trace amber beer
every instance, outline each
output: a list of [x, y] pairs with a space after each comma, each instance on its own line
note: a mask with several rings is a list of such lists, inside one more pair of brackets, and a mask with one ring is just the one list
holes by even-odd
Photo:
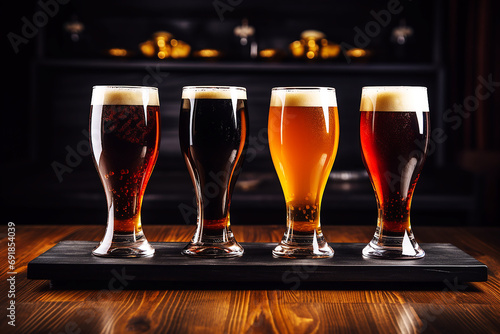
[[154, 250], [149, 246], [142, 230], [141, 219], [141, 206], [146, 187], [157, 159], [160, 139], [159, 134], [160, 118], [158, 94], [156, 88], [148, 87], [122, 86], [95, 86], [93, 91], [90, 122], [91, 144], [95, 166], [98, 171], [105, 191], [108, 204], [108, 219], [106, 236], [93, 253], [99, 256], [148, 256], [153, 254]]
[[425, 253], [418, 245], [413, 236], [410, 221], [410, 210], [413, 193], [425, 160], [429, 135], [429, 110], [426, 87], [365, 87], [363, 90], [360, 109], [360, 138], [363, 160], [371, 180], [375, 193], [378, 205], [378, 223], [374, 238], [368, 246], [364, 249], [363, 254], [370, 257], [414, 258], [423, 257]]
[[287, 223], [287, 230], [281, 242], [272, 253], [277, 257], [333, 257], [333, 251], [328, 245], [321, 231], [320, 216], [321, 203], [324, 190], [335, 159], [339, 140], [339, 123], [335, 91], [333, 88], [311, 87], [291, 87], [289, 88], [273, 88], [272, 93], [269, 114], [268, 129], [270, 150], [275, 169], [278, 175], [286, 201]]
[[180, 115], [179, 132], [180, 146], [196, 192], [198, 206], [197, 211], [197, 229], [191, 241], [181, 253], [190, 256], [223, 257], [241, 256], [245, 252], [235, 239], [230, 226], [230, 207], [232, 193], [244, 159], [248, 133], [247, 96], [245, 88], [225, 86], [189, 86], [183, 88], [182, 101]]

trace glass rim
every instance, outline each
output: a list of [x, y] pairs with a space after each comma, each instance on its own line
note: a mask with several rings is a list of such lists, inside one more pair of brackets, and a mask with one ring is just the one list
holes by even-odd
[[97, 88], [101, 89], [105, 88], [114, 89], [135, 89], [139, 90], [140, 89], [149, 89], [158, 90], [158, 87], [150, 86], [129, 85], [128, 85], [95, 85], [91, 88], [95, 89]]
[[231, 89], [241, 90], [247, 92], [245, 87], [237, 86], [209, 85], [197, 85], [195, 86], [183, 86], [183, 90], [189, 90], [193, 89], [194, 90], [198, 89], [203, 90], [233, 90]]
[[272, 91], [296, 91], [315, 90], [324, 90], [335, 91], [335, 88], [331, 87], [313, 86], [285, 86], [283, 87], [274, 87], [273, 86]]
[[360, 111], [379, 112], [413, 112], [417, 111], [422, 112], [430, 112], [427, 87], [423, 86], [364, 86], [361, 93]]
[[362, 87], [363, 91], [365, 89], [369, 90], [372, 89], [386, 90], [384, 89], [399, 90], [407, 90], [414, 89], [423, 90], [427, 90], [427, 87], [425, 86], [400, 86], [396, 85], [392, 86], [388, 85], [390, 86], [364, 86]]
[[274, 87], [271, 91], [271, 97], [270, 106], [286, 106], [309, 107], [329, 106], [333, 107], [337, 107], [336, 89], [332, 87], [308, 86], [289, 86], [287, 87]]
[[125, 85], [94, 85], [92, 88], [91, 105], [143, 105], [145, 104], [153, 106], [160, 106], [158, 87]]

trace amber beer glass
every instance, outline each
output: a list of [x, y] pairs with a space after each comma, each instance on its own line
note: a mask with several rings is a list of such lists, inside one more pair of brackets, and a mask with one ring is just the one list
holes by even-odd
[[154, 250], [147, 241], [142, 229], [141, 216], [141, 207], [145, 190], [157, 158], [160, 139], [160, 116], [158, 90], [153, 87], [123, 86], [94, 86], [92, 95], [90, 119], [90, 139], [94, 161], [106, 194], [108, 211], [107, 228], [104, 237], [98, 246], [92, 252], [95, 256], [112, 257], [145, 257], [154, 255]]
[[363, 255], [367, 257], [397, 259], [412, 259], [424, 257], [425, 253], [415, 240], [410, 223], [410, 211], [412, 196], [423, 166], [427, 151], [429, 136], [429, 107], [426, 87], [388, 87], [363, 87], [360, 108], [360, 138], [363, 161], [370, 177], [377, 201], [378, 209], [378, 223], [373, 239], [362, 251]]
[[190, 256], [211, 257], [230, 257], [241, 256], [244, 251], [235, 239], [231, 230], [230, 217], [230, 208], [232, 192], [243, 162], [248, 133], [247, 97], [245, 88], [226, 86], [188, 86], [183, 88], [179, 132], [181, 149], [196, 192], [197, 202], [197, 228], [191, 242], [182, 250], [182, 254]]
[[323, 193], [336, 156], [339, 139], [339, 122], [335, 89], [323, 87], [281, 87], [272, 89], [268, 125], [269, 146], [274, 166], [280, 180], [286, 203], [286, 231], [280, 243], [273, 251], [274, 257], [295, 258], [325, 258], [332, 257], [334, 253], [322, 234], [320, 220], [320, 210]]

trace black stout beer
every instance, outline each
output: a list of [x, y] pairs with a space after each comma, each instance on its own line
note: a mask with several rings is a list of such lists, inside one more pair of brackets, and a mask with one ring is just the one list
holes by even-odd
[[158, 156], [160, 127], [158, 94], [156, 88], [128, 86], [95, 86], [93, 92], [90, 121], [91, 143], [95, 166], [98, 170], [106, 195], [108, 206], [108, 230], [105, 236], [114, 236], [109, 240], [105, 239], [93, 253], [100, 256], [113, 255], [138, 256], [144, 249], [136, 251], [138, 241], [142, 248], [147, 248], [151, 252], [152, 248], [148, 245], [142, 231], [141, 218], [141, 209], [143, 197], [147, 184]]
[[230, 227], [229, 215], [232, 192], [243, 161], [248, 130], [246, 89], [237, 87], [184, 87], [180, 115], [180, 125], [179, 132], [181, 149], [196, 191], [198, 209], [197, 230], [190, 244], [184, 249], [183, 253], [189, 255], [220, 256], [238, 256], [242, 254], [243, 250], [233, 237]]
[[364, 249], [364, 254], [369, 256], [407, 258], [421, 257], [425, 255], [414, 239], [410, 222], [410, 210], [413, 193], [425, 160], [429, 135], [429, 111], [426, 87], [364, 87], [362, 95], [360, 121], [360, 138], [363, 160], [371, 180], [375, 193], [379, 211], [376, 235], [368, 247]]

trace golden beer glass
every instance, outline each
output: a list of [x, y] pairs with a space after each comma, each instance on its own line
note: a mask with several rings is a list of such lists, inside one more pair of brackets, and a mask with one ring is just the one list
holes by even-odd
[[328, 258], [333, 256], [334, 252], [327, 242], [321, 230], [320, 215], [321, 203], [325, 187], [337, 153], [339, 138], [339, 122], [335, 89], [327, 87], [278, 87], [272, 89], [268, 125], [269, 146], [274, 166], [280, 180], [286, 203], [286, 231], [280, 243], [273, 251], [274, 257], [293, 258]]

